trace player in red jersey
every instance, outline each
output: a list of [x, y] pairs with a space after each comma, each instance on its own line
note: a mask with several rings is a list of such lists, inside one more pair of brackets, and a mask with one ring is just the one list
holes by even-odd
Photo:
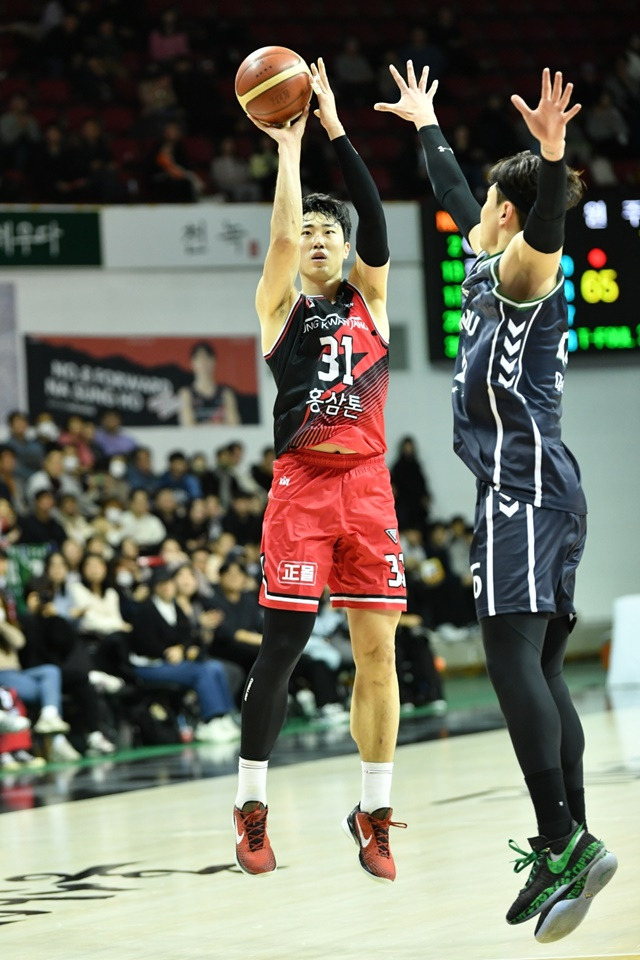
[[[406, 602], [403, 564], [389, 475], [386, 465], [383, 411], [387, 391], [389, 323], [386, 310], [389, 258], [384, 214], [378, 191], [366, 167], [345, 135], [321, 59], [311, 70], [319, 107], [315, 112], [331, 141], [358, 217], [355, 263], [345, 282], [342, 268], [349, 251], [350, 220], [347, 205], [321, 193], [302, 198], [299, 154], [310, 107], [293, 125], [277, 128], [255, 124], [278, 143], [279, 165], [272, 215], [270, 243], [256, 297], [263, 351], [279, 388], [273, 414], [277, 461], [262, 533], [263, 575], [261, 603], [265, 609], [263, 642], [243, 695], [239, 780], [234, 812], [237, 864], [250, 875], [270, 872], [277, 866], [266, 831], [267, 809], [266, 784], [268, 759], [285, 719], [289, 678], [311, 633], [322, 589], [328, 582], [333, 605], [347, 608], [356, 669], [350, 728], [362, 760], [361, 801], [343, 821], [344, 831], [357, 843], [361, 867], [376, 881], [394, 881], [395, 867], [389, 844], [391, 778], [400, 711], [394, 651], [395, 629]], [[302, 293], [295, 284], [299, 273]]]

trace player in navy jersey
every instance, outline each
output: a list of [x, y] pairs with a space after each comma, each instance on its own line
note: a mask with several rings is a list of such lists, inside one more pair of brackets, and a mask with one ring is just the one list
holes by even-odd
[[[279, 163], [273, 207], [270, 242], [256, 296], [263, 351], [278, 386], [273, 418], [276, 460], [263, 529], [261, 603], [264, 608], [264, 632], [260, 650], [243, 695], [238, 789], [234, 809], [237, 863], [247, 874], [265, 874], [277, 866], [267, 833], [266, 765], [285, 718], [289, 679], [311, 633], [323, 588], [328, 582], [333, 606], [346, 607], [356, 667], [350, 726], [362, 760], [361, 802], [343, 820], [343, 829], [358, 845], [360, 866], [376, 881], [394, 881], [395, 867], [389, 846], [389, 827], [393, 824], [390, 797], [393, 760], [399, 720], [399, 700], [394, 649], [395, 628], [406, 605], [404, 570], [389, 474], [385, 462], [384, 405], [387, 391], [389, 323], [386, 310], [389, 258], [385, 219], [378, 191], [365, 165], [345, 135], [321, 59], [311, 70], [319, 108], [315, 112], [329, 137], [358, 217], [355, 263], [345, 281], [342, 268], [349, 251], [350, 219], [346, 204], [319, 193], [301, 198], [300, 154], [309, 108], [290, 126], [278, 128], [255, 124], [278, 143]], [[326, 818], [326, 799], [321, 798], [322, 811], [309, 812], [308, 828], [314, 837]]]
[[394, 67], [390, 68], [400, 90], [400, 102], [375, 106], [416, 123], [434, 192], [478, 256], [462, 284], [460, 342], [453, 382], [454, 448], [477, 478], [478, 495], [471, 558], [477, 614], [481, 625], [487, 665], [534, 806], [539, 834], [530, 840], [531, 852], [526, 854], [510, 840], [510, 846], [520, 854], [514, 869], [531, 868], [527, 882], [508, 912], [507, 922], [517, 924], [537, 916], [536, 938], [545, 943], [568, 935], [583, 919], [594, 895], [609, 881], [618, 865], [615, 856], [586, 829], [583, 771], [584, 734], [561, 671], [567, 642], [575, 621], [574, 582], [586, 535], [586, 506], [577, 463], [560, 438], [561, 402], [567, 358], [568, 319], [561, 264], [566, 209], [578, 203], [583, 187], [578, 174], [566, 166], [564, 156], [566, 126], [581, 106], [569, 106], [573, 86], [543, 70], [540, 102], [533, 110], [516, 94], [511, 99], [540, 145], [540, 157], [527, 151], [497, 162], [488, 173], [489, 189], [482, 209], [474, 198], [437, 123], [433, 102], [437, 81], [428, 88], [428, 68], [417, 81], [409, 61], [406, 82]]

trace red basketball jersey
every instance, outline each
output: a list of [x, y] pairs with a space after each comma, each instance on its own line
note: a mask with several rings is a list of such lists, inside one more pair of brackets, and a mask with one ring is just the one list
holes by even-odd
[[278, 392], [274, 409], [274, 444], [277, 456], [288, 450], [313, 446], [330, 441], [365, 455], [377, 455], [386, 453], [384, 409], [388, 388], [388, 344], [378, 330], [361, 293], [347, 281], [343, 281], [333, 302], [321, 296], [300, 295], [293, 306], [275, 343], [265, 358], [274, 376]]

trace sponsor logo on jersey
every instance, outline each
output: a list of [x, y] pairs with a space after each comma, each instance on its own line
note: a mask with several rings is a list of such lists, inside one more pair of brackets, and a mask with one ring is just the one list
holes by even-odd
[[316, 563], [304, 561], [282, 560], [278, 566], [278, 581], [283, 584], [297, 584], [316, 585], [318, 567]]
[[319, 329], [324, 330], [333, 329], [337, 327], [345, 326], [351, 329], [359, 328], [368, 331], [369, 327], [365, 320], [358, 316], [342, 316], [335, 313], [322, 317], [318, 315], [304, 319], [303, 333], [307, 333]]
[[279, 481], [279, 485], [286, 486], [290, 485], [290, 478], [285, 476], [282, 476]]

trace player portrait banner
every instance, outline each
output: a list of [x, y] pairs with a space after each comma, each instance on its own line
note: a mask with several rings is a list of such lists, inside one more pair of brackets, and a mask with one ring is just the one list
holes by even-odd
[[104, 409], [117, 409], [125, 426], [211, 426], [227, 424], [255, 424], [260, 423], [256, 356], [258, 343], [254, 337], [153, 337], [90, 337], [32, 335], [24, 337], [29, 411], [31, 415], [48, 410], [61, 425], [69, 414], [77, 413], [88, 419], [96, 419]]
[[48, 212], [0, 212], [0, 266], [8, 267], [59, 266], [101, 266], [101, 247], [99, 218], [97, 212], [68, 212], [56, 210]]

